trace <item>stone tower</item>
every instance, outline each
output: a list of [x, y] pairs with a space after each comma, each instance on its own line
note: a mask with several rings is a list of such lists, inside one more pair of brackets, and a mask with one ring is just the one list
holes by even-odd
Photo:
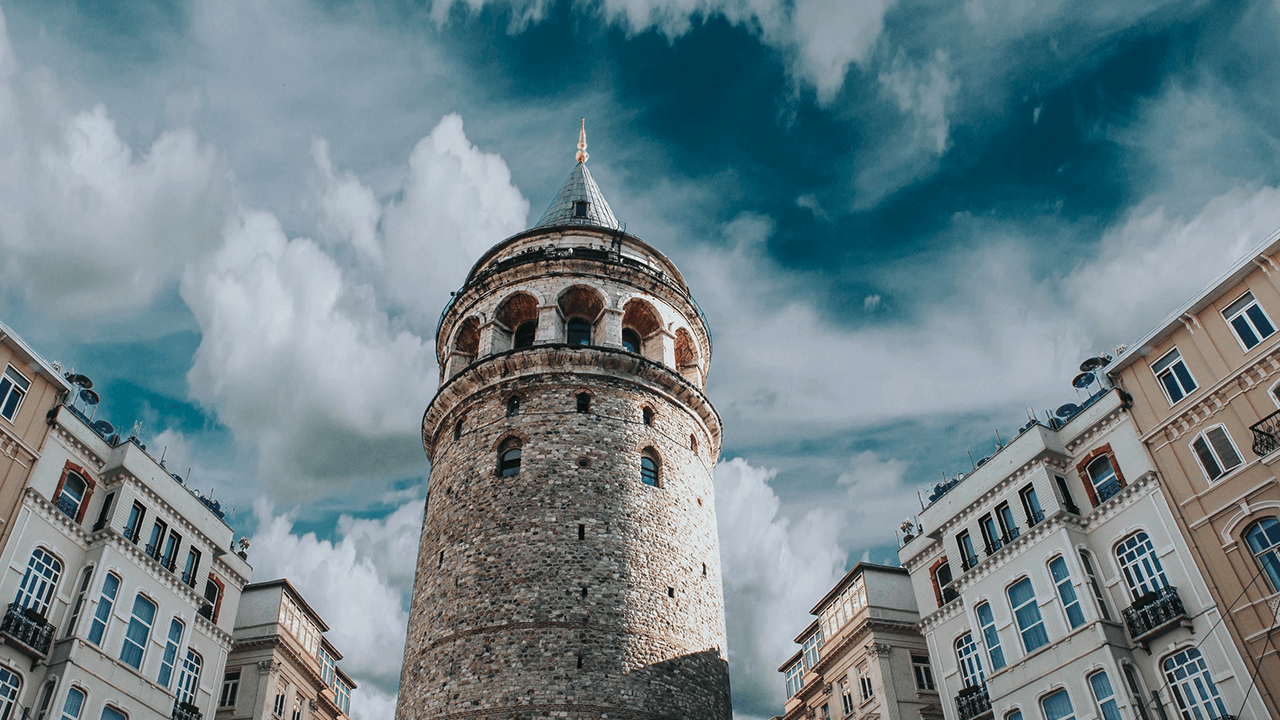
[[584, 133], [573, 172], [535, 227], [498, 243], [480, 258], [443, 314], [436, 339], [442, 384], [423, 416], [423, 442], [432, 466], [397, 707], [398, 720], [569, 718], [730, 720], [731, 715], [722, 590], [712, 479], [721, 443], [721, 421], [703, 391], [711, 353], [710, 332], [677, 269], [663, 254], [623, 230], [587, 170]]

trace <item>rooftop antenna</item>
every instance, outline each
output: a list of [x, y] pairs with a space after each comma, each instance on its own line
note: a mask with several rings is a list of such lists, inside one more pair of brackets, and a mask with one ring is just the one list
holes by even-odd
[[167, 455], [167, 444], [163, 447], [162, 456], [160, 460], [160, 464], [162, 468], [165, 466], [165, 459]]
[[917, 489], [917, 498], [921, 506], [921, 511], [923, 512], [925, 508], [925, 505], [923, 500], [922, 495], [919, 489]]
[[996, 440], [997, 438], [997, 448], [1003, 448], [1003, 444], [999, 435], [998, 428], [993, 428], [995, 432]]
[[972, 457], [972, 452], [968, 450], [966, 451], [971, 462], [972, 468], [975, 472], [977, 468], [977, 466]]

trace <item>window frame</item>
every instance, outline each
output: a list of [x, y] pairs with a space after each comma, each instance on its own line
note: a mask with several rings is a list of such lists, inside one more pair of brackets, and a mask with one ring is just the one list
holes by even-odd
[[513, 477], [520, 474], [522, 463], [522, 444], [518, 438], [509, 437], [500, 444], [497, 456], [498, 463], [496, 473], [499, 478]]
[[960, 552], [962, 569], [966, 571], [975, 567], [979, 562], [974, 548], [970, 531], [967, 529], [963, 529], [956, 534], [956, 543]]
[[658, 488], [663, 488], [663, 480], [661, 470], [661, 460], [657, 453], [651, 449], [647, 449], [641, 453], [639, 466], [640, 468], [640, 477], [643, 485]]
[[[1175, 406], [1198, 390], [1199, 386], [1176, 345], [1149, 365], [1171, 408]], [[1181, 394], [1177, 399], [1173, 398], [1168, 386], [1162, 376], [1167, 373], [1174, 380]], [[1186, 380], [1190, 380], [1191, 388], [1184, 387], [1184, 378], [1180, 377], [1174, 367], [1180, 363]], [[1173, 355], [1178, 356], [1165, 363]], [[1157, 366], [1162, 366], [1157, 370]]]
[[[1070, 569], [1063, 554], [1058, 554], [1050, 559], [1045, 565], [1053, 584], [1068, 626], [1068, 632], [1073, 631], [1087, 623], [1079, 598], [1079, 594], [1076, 592]], [[1055, 569], [1055, 564], [1061, 571]]]
[[[1086, 680], [1096, 705], [1099, 711], [1101, 720], [1122, 720], [1115, 690], [1105, 669], [1099, 669], [1087, 675]], [[1110, 693], [1105, 697], [1101, 697], [1098, 679], [1106, 683], [1106, 690]]]
[[[177, 654], [182, 642], [185, 631], [185, 625], [176, 615], [171, 621], [166, 637], [165, 648], [162, 655], [160, 671], [157, 676], [157, 683], [168, 690], [173, 677], [173, 671], [177, 663]], [[175, 629], [177, 630], [177, 638], [173, 637]]]
[[[1223, 422], [1204, 428], [1192, 438], [1188, 445], [1195, 460], [1208, 482], [1212, 484], [1216, 484], [1240, 469], [1248, 465], [1229, 431]], [[1228, 469], [1219, 454], [1218, 448], [1210, 438], [1209, 433], [1214, 430], [1220, 430], [1224, 438], [1236, 455], [1236, 462]], [[1206, 450], [1217, 464], [1218, 474], [1213, 476], [1206, 467], [1205, 461], [1199, 450], [1195, 448], [1197, 442], [1203, 442]]]
[[[984, 599], [983, 601], [974, 606], [974, 614], [978, 621], [979, 629], [994, 674], [1007, 666], [990, 602]], [[984, 607], [989, 618], [987, 620], [982, 617]]]
[[[5, 371], [0, 376], [0, 416], [11, 423], [15, 423], [18, 414], [30, 389], [31, 380], [11, 364], [7, 364]], [[16, 393], [17, 401], [12, 403], [12, 408], [6, 412], [6, 408], [11, 404], [10, 397]]]
[[[86, 636], [87, 641], [96, 646], [101, 647], [104, 640], [112, 618], [115, 604], [118, 600], [121, 588], [123, 584], [121, 577], [114, 572], [108, 572], [104, 577], [89, 631]], [[114, 581], [114, 588], [108, 593], [108, 585]], [[96, 633], [98, 638], [93, 638]]]
[[[1229, 713], [1202, 653], [1195, 646], [1180, 648], [1168, 654], [1160, 661], [1159, 668], [1183, 718], [1189, 720], [1199, 717], [1226, 717]], [[1206, 704], [1204, 694], [1206, 689], [1212, 692], [1212, 696]], [[1170, 668], [1182, 655], [1187, 659]], [[1176, 676], [1179, 670], [1187, 670], [1183, 677]], [[1194, 685], [1195, 692], [1187, 693], [1188, 687]], [[1213, 710], [1213, 703], [1217, 706], [1217, 714], [1210, 714]], [[1194, 715], [1188, 708], [1189, 706], [1195, 710]], [[1192, 682], [1197, 679], [1201, 682]]]
[[1034, 484], [1029, 483], [1019, 490], [1019, 497], [1022, 504], [1029, 528], [1033, 527], [1044, 520], [1044, 512], [1043, 507], [1039, 501], [1037, 492]]
[[911, 656], [913, 671], [916, 683], [917, 690], [924, 692], [937, 692], [937, 687], [936, 682], [933, 676], [930, 659], [928, 655], [920, 655], [912, 653]]
[[972, 635], [972, 631], [965, 631], [953, 641], [953, 647], [957, 660], [957, 666], [964, 687], [986, 686], [986, 678], [978, 646]]
[[[1038, 700], [1038, 704], [1044, 717], [1048, 720], [1075, 720], [1076, 714], [1074, 704], [1071, 700], [1068, 690], [1064, 687], [1058, 687], [1041, 696]], [[1061, 696], [1065, 698], [1069, 711], [1066, 715], [1062, 715], [1050, 716], [1049, 711], [1046, 705], [1047, 700]]]
[[1103, 591], [1094, 567], [1094, 560], [1090, 558], [1090, 552], [1080, 547], [1078, 554], [1088, 582], [1096, 603], [1098, 604], [1101, 618], [1107, 621], [1113, 620]]
[[14, 601], [20, 608], [33, 610], [42, 617], [46, 617], [51, 608], [64, 567], [63, 561], [44, 546], [36, 546], [32, 551], [27, 564]]
[[220, 693], [217, 709], [230, 708], [235, 708], [238, 700], [238, 692], [239, 684], [242, 678], [243, 667], [238, 667], [233, 670], [226, 670], [224, 673], [224, 679]]
[[[1276, 333], [1276, 326], [1251, 290], [1247, 291], [1224, 307], [1220, 312], [1226, 323], [1236, 337], [1243, 351], [1247, 353], [1259, 346], [1266, 340]], [[1238, 319], [1243, 320], [1255, 337], [1254, 345], [1249, 345], [1241, 334], [1239, 327], [1234, 323]], [[1257, 324], [1257, 319], [1248, 313], [1251, 308], [1256, 308], [1261, 317], [1270, 327], [1270, 332], [1263, 334]], [[1235, 313], [1228, 315], [1228, 311], [1246, 299], [1252, 300]]]
[[[88, 694], [84, 688], [76, 684], [72, 684], [68, 688], [67, 692], [63, 699], [62, 708], [60, 711], [60, 716], [61, 720], [78, 720], [83, 713], [84, 707], [88, 699]], [[81, 699], [74, 709], [68, 707], [73, 693], [78, 693]]]
[[590, 347], [593, 343], [593, 323], [585, 318], [578, 316], [569, 318], [566, 322], [565, 327], [566, 332], [565, 339], [566, 343], [575, 347]]
[[[620, 343], [624, 351], [636, 354], [641, 354], [643, 349], [643, 340], [637, 331], [628, 327], [624, 327], [621, 333], [621, 338]], [[634, 337], [634, 341], [630, 340]]]
[[[1115, 544], [1113, 552], [1125, 583], [1134, 601], [1171, 586], [1150, 535], [1144, 530], [1140, 529], [1125, 536]], [[1144, 586], [1150, 586], [1150, 589], [1140, 592]], [[1140, 577], [1137, 571], [1141, 571]]]
[[[1029, 576], [1023, 575], [1007, 586], [1005, 591], [1023, 649], [1025, 654], [1030, 654], [1050, 644], [1050, 640], [1044, 621], [1043, 615], [1040, 611], [1034, 584]], [[1025, 582], [1030, 590], [1029, 598], [1020, 604], [1016, 602], [1013, 596], [1014, 588], [1021, 586]], [[1022, 610], [1034, 611], [1035, 620], [1024, 626], [1023, 617], [1018, 613]], [[1028, 636], [1039, 638], [1034, 632], [1038, 629], [1044, 640], [1033, 647], [1029, 644]]]
[[[1273, 593], [1280, 592], [1280, 519], [1275, 516], [1265, 516], [1248, 525], [1241, 537], [1253, 556], [1255, 563], [1271, 587]], [[1270, 544], [1260, 549], [1254, 541], [1254, 533], [1260, 533], [1262, 538]], [[1271, 527], [1274, 527], [1275, 540], [1272, 539]]]
[[[158, 603], [141, 592], [135, 594], [135, 599], [131, 612], [129, 624], [124, 635], [118, 659], [122, 662], [140, 672], [146, 660], [146, 651], [151, 639], [151, 633], [154, 628], [156, 615], [159, 611]], [[151, 616], [150, 621], [145, 621], [137, 614], [141, 602], [151, 606]], [[142, 628], [141, 640], [134, 636], [137, 628]], [[130, 658], [136, 654], [136, 665]]]

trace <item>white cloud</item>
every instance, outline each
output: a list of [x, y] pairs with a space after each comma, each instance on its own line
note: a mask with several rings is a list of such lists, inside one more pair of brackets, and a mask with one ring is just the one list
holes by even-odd
[[161, 132], [144, 152], [136, 153], [121, 137], [103, 105], [80, 111], [69, 110], [67, 95], [53, 73], [41, 68], [24, 71], [17, 62], [0, 14], [0, 278], [6, 291], [22, 298], [27, 305], [61, 319], [107, 318], [146, 309], [161, 291], [174, 285], [188, 261], [215, 246], [231, 194], [231, 174], [217, 151], [199, 141], [193, 131], [179, 128]]
[[842, 528], [842, 512], [825, 508], [809, 511], [797, 524], [779, 515], [780, 501], [769, 484], [776, 471], [752, 466], [741, 458], [721, 462], [715, 470], [716, 508], [724, 582], [730, 667], [734, 678], [735, 705], [753, 707], [781, 706], [785, 698], [777, 667], [796, 650], [792, 639], [813, 619], [806, 613], [843, 573], [847, 553], [838, 542]]
[[250, 560], [254, 567], [254, 582], [287, 577], [331, 628], [326, 635], [344, 656], [340, 665], [364, 688], [360, 698], [371, 705], [361, 708], [353, 702], [363, 718], [390, 718], [385, 709], [394, 704], [393, 693], [398, 679], [408, 623], [407, 602], [412, 586], [412, 566], [415, 561], [423, 508], [421, 499], [406, 504], [382, 520], [356, 520], [345, 516], [340, 519], [337, 541], [319, 540], [314, 533], [294, 534], [292, 513], [276, 515], [268, 502], [260, 499], [255, 508], [259, 528], [251, 539]]
[[959, 83], [951, 76], [949, 55], [938, 49], [928, 62], [921, 64], [912, 63], [901, 50], [888, 70], [879, 74], [880, 85], [895, 101], [900, 111], [912, 117], [915, 122], [916, 141], [927, 151], [940, 157], [949, 145], [949, 124], [948, 110], [959, 90]]
[[[886, 544], [901, 520], [916, 514], [918, 506], [914, 491], [903, 482], [908, 463], [897, 459], [882, 460], [874, 451], [863, 451], [850, 460], [849, 469], [838, 477], [837, 484], [846, 488], [846, 494], [849, 502], [842, 540], [849, 548], [864, 548]], [[869, 550], [863, 553], [862, 560], [869, 560]]]
[[384, 692], [377, 687], [367, 684], [357, 686], [352, 694], [351, 705], [351, 720], [394, 720], [397, 694]]

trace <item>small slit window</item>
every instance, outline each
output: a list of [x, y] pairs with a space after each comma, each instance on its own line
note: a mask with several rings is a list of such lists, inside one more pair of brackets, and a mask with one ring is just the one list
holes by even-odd
[[648, 407], [642, 408], [642, 419], [645, 426], [652, 426], [654, 417], [654, 411]]
[[633, 353], [639, 353], [641, 346], [641, 340], [637, 332], [629, 328], [622, 330], [622, 344], [624, 349]]
[[516, 349], [527, 348], [533, 345], [537, 330], [538, 321], [534, 320], [522, 323], [517, 328], [514, 335], [513, 347]]
[[590, 322], [582, 318], [572, 318], [567, 325], [567, 341], [569, 345], [576, 346], [589, 346], [591, 343], [591, 334], [592, 328]]
[[520, 413], [520, 400], [518, 396], [513, 396], [507, 400], [506, 412], [508, 416], [513, 416]]
[[586, 393], [581, 393], [576, 396], [576, 411], [579, 413], [588, 413], [590, 410], [590, 406], [591, 396]]
[[514, 476], [520, 472], [522, 451], [520, 444], [517, 440], [511, 439], [503, 443], [499, 452], [499, 475], [502, 477]]
[[646, 451], [641, 457], [640, 466], [641, 474], [641, 478], [644, 484], [656, 487], [660, 486], [659, 464], [658, 460], [654, 454], [650, 451]]
[[460, 439], [463, 429], [463, 421], [464, 420], [460, 419], [456, 422], [454, 430], [453, 437], [455, 441]]

